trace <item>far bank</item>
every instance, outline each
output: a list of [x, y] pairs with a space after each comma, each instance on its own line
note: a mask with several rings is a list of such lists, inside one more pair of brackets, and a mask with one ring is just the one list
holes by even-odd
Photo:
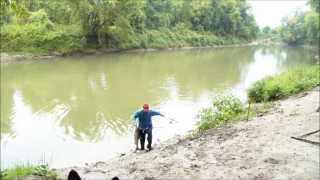
[[54, 52], [52, 53], [39, 53], [17, 52], [13, 52], [9, 53], [5, 52], [1, 52], [0, 57], [0, 64], [8, 64], [13, 63], [22, 62], [26, 60], [48, 60], [59, 57], [71, 57], [91, 55], [98, 54], [121, 53], [132, 52], [142, 52], [157, 51], [178, 50], [201, 49], [208, 49], [213, 48], [211, 49], [222, 48], [228, 48], [243, 47], [256, 46], [260, 44], [259, 42], [255, 41], [254, 42], [250, 42], [241, 44], [234, 44], [218, 45], [196, 46], [190, 46], [159, 48], [148, 48], [126, 49], [106, 49], [102, 48], [96, 49], [89, 49], [91, 48], [65, 53]]

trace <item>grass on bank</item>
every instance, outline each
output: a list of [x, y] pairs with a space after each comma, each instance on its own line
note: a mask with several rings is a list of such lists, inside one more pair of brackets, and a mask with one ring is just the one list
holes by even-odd
[[243, 114], [245, 109], [243, 105], [239, 99], [233, 96], [229, 95], [221, 95], [216, 97], [213, 101], [212, 107], [202, 109], [199, 114], [198, 117], [199, 117], [201, 121], [198, 125], [198, 129], [201, 133], [202, 132], [208, 129], [217, 127], [222, 124], [228, 121], [230, 121], [236, 118], [242, 114]]
[[197, 131], [201, 133], [209, 129], [218, 127], [227, 122], [247, 119], [254, 116], [259, 116], [267, 112], [272, 107], [275, 105], [272, 101], [277, 100], [292, 95], [319, 85], [320, 72], [319, 65], [309, 65], [307, 66], [302, 66], [289, 70], [278, 75], [268, 77], [256, 82], [248, 91], [249, 102], [251, 102], [250, 106], [246, 106], [237, 98], [231, 95], [219, 95], [214, 99], [211, 107], [202, 109], [198, 115], [200, 119], [197, 127]]
[[243, 103], [237, 98], [232, 95], [218, 95], [213, 101], [212, 106], [202, 109], [198, 115], [200, 119], [197, 128], [197, 132], [204, 132], [209, 129], [219, 127], [219, 126], [228, 122], [246, 120], [251, 117], [260, 116], [268, 112], [270, 108], [275, 106], [274, 102], [269, 102], [257, 104], [250, 104], [250, 108], [247, 104], [247, 106]]
[[18, 165], [14, 167], [9, 169], [6, 169], [0, 172], [0, 179], [3, 180], [9, 180], [22, 179], [27, 176], [33, 175], [42, 177], [44, 179], [52, 180], [57, 179], [57, 175], [55, 171], [50, 170], [48, 166], [46, 165], [36, 165], [38, 166], [30, 165]]
[[296, 67], [280, 74], [274, 76], [270, 76], [256, 82], [248, 91], [248, 95], [249, 101], [254, 102], [265, 102], [277, 100], [300, 92], [311, 88], [316, 86], [320, 84], [320, 69], [319, 65], [306, 65], [304, 66]]

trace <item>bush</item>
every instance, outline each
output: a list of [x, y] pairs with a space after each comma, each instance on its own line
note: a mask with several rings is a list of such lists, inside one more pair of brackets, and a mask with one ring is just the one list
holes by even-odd
[[305, 66], [297, 67], [285, 72], [278, 75], [267, 77], [261, 80], [256, 82], [248, 91], [248, 97], [251, 102], [263, 102], [277, 100], [302, 91], [319, 85], [319, 78], [320, 72], [319, 65], [307, 65]]
[[200, 119], [197, 130], [198, 129], [201, 133], [202, 132], [208, 129], [216, 127], [228, 121], [236, 119], [239, 116], [244, 113], [245, 110], [243, 105], [239, 99], [233, 96], [229, 95], [220, 95], [215, 98], [213, 102], [212, 107], [206, 108], [200, 111], [201, 112], [197, 115]]
[[11, 52], [11, 51], [34, 52], [50, 52], [55, 51], [64, 53], [77, 50], [83, 47], [83, 36], [81, 35], [80, 28], [77, 28], [77, 26], [55, 26], [53, 27], [47, 23], [31, 23], [24, 25], [20, 25], [16, 24], [6, 25], [1, 28], [1, 50]]
[[13, 168], [4, 170], [5, 171], [1, 171], [0, 175], [0, 179], [7, 180], [18, 179], [22, 179], [27, 176], [34, 175], [39, 176], [44, 178], [42, 179], [57, 179], [57, 175], [55, 171], [50, 170], [48, 166], [46, 165], [40, 165], [36, 166], [28, 165], [19, 165]]
[[26, 19], [26, 24], [18, 24], [14, 23], [3, 25], [0, 32], [1, 42], [1, 51], [14, 52], [25, 52], [42, 53], [55, 52], [66, 53], [82, 49], [85, 45], [86, 41], [80, 26], [76, 24], [72, 25], [58, 25], [53, 23], [48, 17], [46, 12], [42, 9], [34, 12], [30, 12], [30, 15]]
[[54, 25], [49, 19], [46, 12], [42, 9], [41, 10], [34, 12], [31, 13], [30, 17], [28, 17], [28, 23], [32, 23], [40, 25], [40, 24], [44, 25], [47, 29], [49, 29], [53, 28]]
[[243, 40], [238, 39], [234, 38], [218, 37], [214, 33], [208, 32], [198, 32], [186, 29], [187, 28], [178, 27], [177, 28], [171, 29], [165, 28], [161, 28], [157, 30], [146, 30], [143, 34], [139, 36], [141, 44], [140, 46], [144, 48], [166, 48], [173, 47], [192, 46], [196, 47], [207, 46], [218, 45], [243, 42]]

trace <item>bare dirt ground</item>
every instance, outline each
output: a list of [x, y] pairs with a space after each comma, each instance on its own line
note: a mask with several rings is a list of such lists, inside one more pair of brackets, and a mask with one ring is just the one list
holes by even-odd
[[[58, 170], [61, 178], [65, 179], [70, 169], [75, 169], [83, 179], [110, 179], [115, 176], [121, 179], [182, 179], [270, 179], [295, 179], [299, 180], [306, 179], [318, 180], [320, 178], [319, 173], [319, 145], [316, 145], [292, 139], [291, 136], [299, 136], [319, 129], [319, 112], [317, 112], [319, 105], [319, 88], [302, 93], [284, 100], [277, 102], [275, 107], [268, 113], [260, 117], [255, 117], [248, 121], [244, 121], [225, 125], [219, 128], [209, 130], [204, 134], [198, 137], [178, 137], [155, 147], [154, 151], [131, 153], [103, 162], [99, 162], [83, 167], [72, 167]], [[312, 135], [312, 140], [319, 142], [320, 138], [319, 133]]]

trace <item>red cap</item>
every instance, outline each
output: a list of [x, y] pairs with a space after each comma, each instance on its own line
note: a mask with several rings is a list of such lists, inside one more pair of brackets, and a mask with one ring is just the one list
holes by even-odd
[[143, 109], [145, 112], [149, 110], [149, 106], [146, 102], [143, 106]]

